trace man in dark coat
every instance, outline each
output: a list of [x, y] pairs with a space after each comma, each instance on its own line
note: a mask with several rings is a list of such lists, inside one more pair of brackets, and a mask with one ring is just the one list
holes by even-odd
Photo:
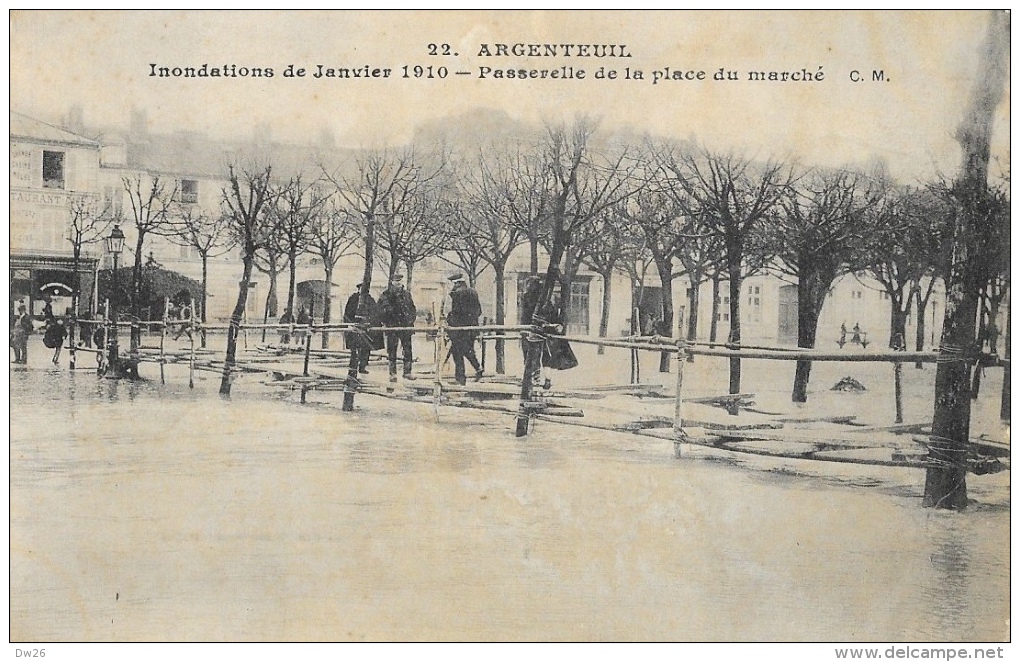
[[462, 273], [457, 273], [448, 279], [454, 284], [450, 294], [451, 302], [450, 312], [447, 317], [452, 356], [455, 364], [455, 377], [458, 384], [466, 384], [465, 358], [470, 363], [475, 371], [475, 380], [479, 381], [483, 373], [475, 353], [474, 344], [478, 332], [473, 330], [457, 331], [452, 327], [477, 326], [481, 312], [481, 307], [476, 290], [468, 286]]
[[[358, 283], [356, 290], [348, 299], [345, 306], [342, 321], [346, 323], [356, 323], [360, 321], [369, 324], [377, 323], [377, 305], [370, 293], [366, 293], [366, 304], [365, 317], [362, 321], [358, 319], [358, 312], [360, 304], [360, 296], [364, 283]], [[348, 349], [352, 350], [356, 347], [363, 349], [359, 358], [359, 373], [368, 374], [369, 344], [359, 344], [358, 337], [358, 332], [347, 332], [345, 338]], [[379, 332], [369, 331], [367, 337], [371, 344], [371, 349], [380, 349], [384, 347], [383, 335]]]
[[[402, 275], [398, 273], [392, 276], [388, 288], [379, 296], [378, 307], [380, 322], [385, 327], [412, 327], [415, 323], [417, 311], [410, 292], [405, 289]], [[401, 345], [403, 356], [403, 377], [406, 379], [411, 377], [413, 359], [412, 346], [413, 331], [385, 331], [385, 339], [389, 365], [390, 382], [396, 382], [396, 368], [397, 344]]]
[[18, 312], [11, 329], [11, 345], [15, 353], [15, 358], [14, 363], [23, 364], [27, 364], [27, 351], [28, 337], [33, 331], [33, 323], [25, 305], [19, 305]]

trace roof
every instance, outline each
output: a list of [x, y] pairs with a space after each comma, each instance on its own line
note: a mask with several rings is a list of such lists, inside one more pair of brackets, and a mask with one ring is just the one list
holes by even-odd
[[56, 126], [48, 124], [17, 112], [10, 111], [10, 135], [12, 139], [19, 138], [26, 139], [37, 142], [41, 142], [78, 145], [98, 149], [100, 143], [87, 137], [72, 133]]

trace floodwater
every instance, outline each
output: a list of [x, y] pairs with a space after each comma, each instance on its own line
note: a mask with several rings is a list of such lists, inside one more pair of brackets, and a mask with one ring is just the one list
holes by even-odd
[[1009, 639], [1009, 473], [968, 478], [973, 507], [961, 514], [921, 508], [923, 473], [918, 470], [775, 460], [691, 447], [677, 460], [668, 441], [540, 423], [528, 439], [515, 439], [510, 418], [498, 413], [443, 408], [437, 420], [433, 407], [359, 395], [355, 413], [341, 413], [338, 394], [314, 394], [307, 406], [243, 377], [229, 401], [216, 396], [217, 376], [207, 373], [190, 392], [186, 373], [171, 369], [168, 384], [115, 382], [87, 372], [36, 366], [12, 371], [10, 465], [11, 641], [521, 641], [1000, 641]]

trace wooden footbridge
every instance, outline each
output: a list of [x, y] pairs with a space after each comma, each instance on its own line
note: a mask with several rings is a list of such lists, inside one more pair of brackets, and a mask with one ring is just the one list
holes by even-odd
[[[438, 419], [442, 407], [461, 407], [496, 412], [527, 422], [529, 430], [538, 421], [604, 431], [648, 436], [671, 441], [677, 458], [686, 443], [725, 451], [778, 458], [899, 467], [927, 468], [948, 460], [932, 449], [930, 421], [877, 427], [859, 423], [855, 416], [795, 417], [758, 408], [754, 393], [693, 395], [684, 391], [684, 369], [687, 356], [735, 357], [765, 360], [866, 361], [894, 363], [938, 361], [937, 352], [828, 352], [804, 349], [723, 346], [716, 343], [691, 343], [666, 337], [640, 337], [613, 339], [557, 336], [570, 342], [641, 352], [669, 352], [677, 356], [674, 388], [643, 384], [592, 386], [564, 390], [536, 387], [523, 399], [521, 379], [497, 374], [462, 386], [444, 379], [448, 345], [445, 326], [370, 329], [374, 331], [408, 331], [425, 335], [432, 343], [432, 361], [419, 361], [411, 379], [390, 381], [385, 353], [371, 353], [368, 374], [351, 375], [349, 350], [312, 349], [317, 333], [361, 333], [369, 329], [351, 324], [309, 324], [305, 327], [294, 324], [243, 324], [241, 349], [229, 373], [262, 375], [264, 385], [296, 392], [303, 403], [312, 391], [354, 393], [431, 404]], [[225, 332], [227, 325], [200, 324], [193, 313], [189, 319], [115, 324], [107, 317], [86, 322], [104, 329], [108, 339], [114, 327], [142, 326], [159, 333], [159, 345], [142, 345], [126, 356], [128, 361], [157, 363], [165, 383], [165, 365], [187, 365], [192, 388], [196, 371], [224, 372], [227, 367], [222, 353], [197, 346], [204, 333]], [[1009, 469], [1009, 444], [981, 436], [971, 441], [966, 463], [968, 470], [979, 475]], [[541, 336], [541, 330], [531, 326], [486, 325], [457, 328], [479, 332], [483, 345], [495, 339], [514, 340], [524, 335]], [[301, 344], [248, 343], [248, 334], [284, 332], [291, 337], [304, 330]], [[108, 348], [93, 349], [101, 373], [109, 367]], [[187, 334], [187, 347], [168, 347], [168, 334]], [[82, 347], [70, 347], [71, 367]]]

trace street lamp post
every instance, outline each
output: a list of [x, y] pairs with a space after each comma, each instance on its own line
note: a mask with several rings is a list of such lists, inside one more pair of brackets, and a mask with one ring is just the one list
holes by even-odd
[[112, 255], [113, 261], [111, 304], [111, 315], [113, 322], [108, 340], [109, 348], [109, 362], [108, 369], [115, 377], [119, 375], [118, 338], [116, 299], [118, 287], [118, 258], [123, 249], [125, 236], [119, 225], [114, 225], [113, 229], [110, 234], [105, 240], [107, 253]]

